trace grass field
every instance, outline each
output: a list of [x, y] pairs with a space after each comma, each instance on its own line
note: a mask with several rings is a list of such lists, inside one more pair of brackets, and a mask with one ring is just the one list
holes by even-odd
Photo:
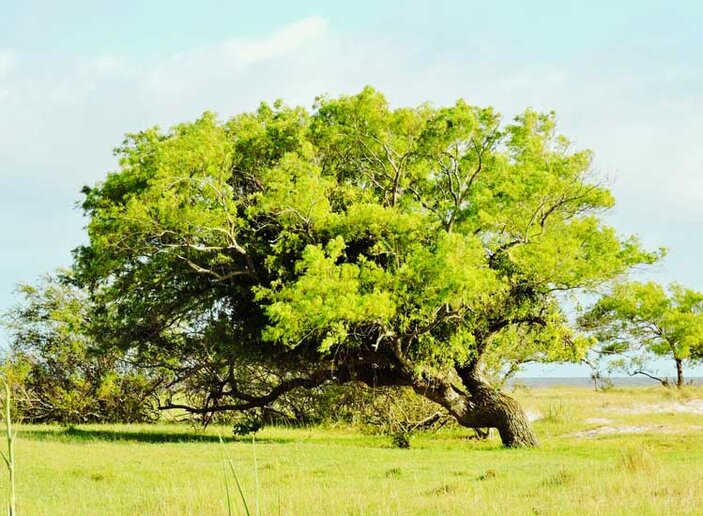
[[[228, 514], [223, 452], [230, 454], [252, 515], [296, 514], [703, 514], [703, 388], [687, 389], [680, 393], [660, 388], [616, 389], [601, 393], [582, 388], [544, 388], [515, 392], [533, 418], [543, 446], [536, 450], [503, 450], [497, 440], [479, 442], [468, 439], [469, 431], [452, 428], [415, 436], [410, 450], [392, 449], [388, 437], [367, 435], [356, 430], [336, 428], [289, 429], [267, 428], [257, 434], [255, 445], [248, 439], [232, 441], [229, 427], [209, 428], [204, 434], [184, 425], [84, 426], [73, 429], [42, 426], [22, 426], [16, 443], [18, 512], [25, 515], [178, 514]], [[243, 514], [242, 502], [229, 471], [232, 512]], [[7, 474], [2, 473], [0, 489], [7, 489]], [[225, 447], [219, 442], [218, 433], [225, 436]]]

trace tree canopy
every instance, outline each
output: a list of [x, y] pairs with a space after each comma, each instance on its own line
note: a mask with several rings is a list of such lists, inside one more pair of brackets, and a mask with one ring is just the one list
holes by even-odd
[[621, 237], [600, 218], [615, 202], [608, 189], [592, 176], [590, 151], [572, 149], [570, 141], [556, 132], [555, 115], [527, 110], [505, 125], [496, 111], [459, 101], [454, 105], [391, 108], [382, 94], [368, 87], [356, 95], [318, 99], [311, 110], [275, 103], [221, 122], [211, 113], [164, 131], [154, 128], [128, 136], [117, 150], [120, 166], [101, 183], [84, 190], [90, 243], [75, 251], [75, 268], [79, 282], [91, 290], [96, 309], [92, 324], [106, 344], [133, 351], [143, 363], [171, 369], [176, 380], [199, 385], [206, 395], [199, 406], [168, 403], [195, 412], [248, 408], [266, 403], [293, 388], [315, 386], [327, 382], [360, 381], [376, 385], [406, 385], [443, 406], [465, 427], [497, 426], [506, 445], [529, 445], [537, 443], [520, 408], [512, 399], [490, 387], [484, 378], [485, 365], [518, 352], [542, 360], [579, 359], [586, 343], [573, 336], [558, 298], [564, 292], [592, 289], [627, 272], [634, 265], [654, 262], [659, 254], [643, 250], [635, 237]]
[[[642, 349], [657, 356], [671, 358], [676, 366], [678, 387], [684, 384], [684, 361], [703, 361], [703, 293], [675, 284], [669, 285], [668, 290], [654, 282], [629, 282], [615, 285], [611, 292], [602, 298], [579, 319], [580, 326], [584, 329], [590, 331], [603, 346], [602, 350], [611, 354], [620, 354]], [[634, 373], [651, 375], [638, 363]]]

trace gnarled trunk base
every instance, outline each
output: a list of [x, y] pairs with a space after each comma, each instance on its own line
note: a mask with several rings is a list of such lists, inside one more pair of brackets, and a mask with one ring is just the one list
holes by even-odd
[[496, 428], [504, 445], [513, 448], [538, 446], [538, 440], [524, 411], [516, 400], [494, 388], [481, 377], [480, 362], [474, 362], [470, 368], [456, 369], [463, 384], [463, 389], [456, 387], [450, 380], [439, 377], [427, 378], [419, 378], [408, 368], [401, 366], [385, 369], [372, 367], [367, 369], [357, 368], [352, 375], [346, 377], [339, 373], [337, 379], [343, 382], [352, 380], [361, 381], [371, 386], [387, 385], [412, 387], [416, 393], [442, 406], [462, 426], [475, 429]]
[[471, 394], [464, 394], [448, 386], [436, 388], [429, 390], [425, 388], [415, 388], [416, 392], [443, 406], [457, 421], [461, 425], [468, 428], [497, 428], [504, 446], [514, 448], [539, 446], [538, 440], [524, 411], [516, 400], [485, 383], [477, 385], [472, 385]]
[[504, 445], [508, 447], [533, 447], [538, 445], [538, 440], [524, 411], [517, 401], [511, 397], [497, 391], [488, 400], [484, 401], [481, 408], [482, 415], [489, 423], [485, 426], [497, 428]]
[[464, 414], [458, 414], [457, 421], [463, 426], [473, 428], [480, 427], [497, 428], [503, 444], [507, 447], [533, 447], [538, 445], [538, 440], [524, 411], [517, 401], [511, 397], [489, 387], [483, 387], [480, 392], [471, 397]]

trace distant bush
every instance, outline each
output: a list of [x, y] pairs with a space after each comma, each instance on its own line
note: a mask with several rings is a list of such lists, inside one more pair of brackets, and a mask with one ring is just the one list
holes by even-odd
[[236, 436], [246, 436], [257, 433], [263, 426], [263, 423], [261, 419], [257, 417], [250, 414], [246, 414], [242, 419], [236, 421], [233, 425], [233, 434]]
[[96, 422], [120, 422], [131, 423], [154, 420], [158, 415], [149, 402], [158, 381], [133, 367], [117, 352], [99, 351], [88, 331], [89, 304], [85, 294], [57, 277], [46, 276], [36, 285], [22, 285], [17, 288], [22, 300], [3, 316], [3, 324], [11, 333], [11, 344], [2, 361], [2, 369], [12, 388], [19, 416], [25, 420], [40, 423], [55, 422], [69, 424]]
[[555, 424], [563, 424], [572, 422], [575, 418], [573, 408], [563, 402], [563, 399], [556, 402], [550, 402], [547, 406], [542, 419], [543, 421]]
[[408, 433], [401, 431], [394, 433], [391, 437], [391, 441], [394, 447], [402, 449], [406, 449], [410, 448], [410, 436]]

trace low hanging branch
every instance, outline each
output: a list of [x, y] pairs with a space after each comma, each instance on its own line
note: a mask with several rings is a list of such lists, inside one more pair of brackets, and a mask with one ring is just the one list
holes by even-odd
[[244, 401], [240, 403], [225, 404], [221, 405], [215, 404], [203, 407], [195, 407], [188, 405], [168, 402], [166, 405], [159, 404], [159, 410], [164, 410], [181, 409], [193, 414], [207, 414], [216, 412], [231, 411], [240, 411], [264, 407], [275, 401], [284, 394], [298, 388], [310, 389], [319, 386], [332, 379], [333, 375], [331, 371], [320, 371], [306, 378], [296, 378], [284, 381], [272, 389], [268, 394], [261, 396], [254, 396], [235, 390], [223, 393]]
[[637, 370], [633, 371], [628, 371], [627, 374], [632, 377], [637, 375], [641, 375], [649, 378], [656, 381], [660, 382], [664, 387], [668, 387], [670, 384], [668, 378], [661, 378], [653, 375], [643, 370]]

